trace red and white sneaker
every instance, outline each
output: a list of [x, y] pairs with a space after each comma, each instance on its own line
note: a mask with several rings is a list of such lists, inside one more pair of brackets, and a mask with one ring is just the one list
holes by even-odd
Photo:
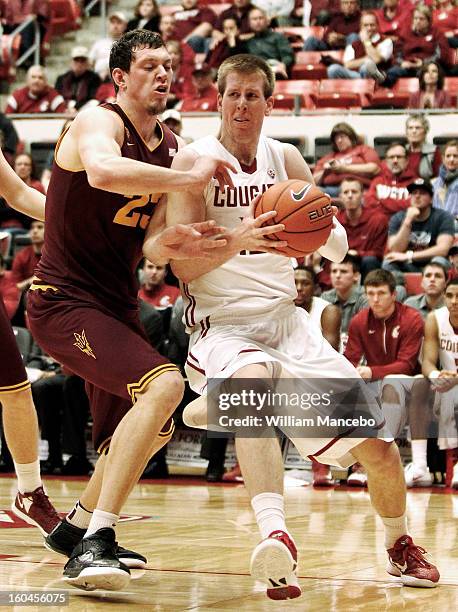
[[402, 583], [407, 586], [416, 587], [425, 587], [429, 588], [436, 587], [440, 577], [438, 569], [432, 564], [427, 561], [423, 555], [427, 553], [423, 548], [415, 545], [411, 537], [407, 535], [404, 535], [399, 538], [391, 549], [388, 549], [388, 560], [387, 572], [391, 575], [401, 577]]
[[285, 531], [278, 530], [273, 532], [265, 539], [257, 545], [253, 552], [250, 563], [250, 573], [256, 580], [260, 580], [267, 584], [267, 595], [270, 599], [277, 600], [284, 600], [298, 598], [301, 594], [301, 590], [297, 580], [296, 572], [297, 564], [297, 550], [295, 544]]
[[314, 487], [332, 487], [336, 484], [332, 476], [331, 470], [329, 466], [320, 463], [315, 460], [312, 460], [313, 486]]
[[61, 521], [54, 507], [51, 503], [48, 497], [44, 491], [43, 487], [39, 487], [32, 492], [18, 493], [11, 507], [13, 513], [27, 523], [36, 526], [44, 536], [47, 536]]
[[352, 467], [352, 473], [348, 476], [347, 481], [347, 486], [354, 487], [360, 487], [364, 488], [367, 487], [367, 474], [365, 469], [360, 463], [355, 463]]

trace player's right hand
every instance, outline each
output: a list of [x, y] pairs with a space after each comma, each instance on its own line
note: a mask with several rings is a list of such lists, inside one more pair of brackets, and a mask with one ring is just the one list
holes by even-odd
[[232, 179], [229, 172], [238, 173], [234, 166], [225, 160], [220, 159], [208, 156], [200, 156], [195, 162], [189, 173], [195, 178], [195, 185], [190, 189], [198, 191], [202, 191], [212, 178], [215, 177], [219, 184], [220, 189], [223, 190], [227, 184], [230, 188], [234, 187]]
[[229, 234], [230, 245], [237, 245], [237, 251], [243, 251], [262, 252], [280, 255], [285, 255], [276, 249], [286, 248], [289, 244], [285, 241], [266, 238], [268, 236], [283, 231], [285, 228], [284, 224], [264, 225], [267, 222], [275, 217], [277, 211], [270, 211], [260, 215], [256, 218], [250, 215], [246, 216], [238, 227]]
[[223, 236], [226, 230], [224, 227], [216, 225], [214, 221], [210, 220], [204, 222], [185, 225], [186, 224], [178, 224], [170, 227], [162, 231], [156, 238], [154, 248], [160, 258], [170, 260], [183, 260], [195, 258], [211, 258], [214, 250], [227, 245], [227, 239]]

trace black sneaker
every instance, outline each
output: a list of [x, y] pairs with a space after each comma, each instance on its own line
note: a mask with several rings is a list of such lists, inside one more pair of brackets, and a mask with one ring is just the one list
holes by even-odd
[[[64, 519], [45, 539], [44, 544], [47, 549], [63, 555], [67, 557], [70, 557], [74, 548], [83, 539], [86, 530], [75, 526], [71, 524]], [[118, 545], [116, 555], [121, 562], [130, 569], [142, 569], [146, 567], [147, 559], [142, 555], [134, 551], [128, 550]]]
[[114, 591], [121, 590], [129, 584], [130, 578], [130, 572], [128, 567], [118, 560], [117, 553], [118, 544], [115, 540], [115, 531], [111, 528], [101, 528], [93, 534], [81, 540], [76, 546], [72, 552], [69, 560], [64, 567], [63, 580], [73, 586], [90, 591], [97, 589], [113, 590]]

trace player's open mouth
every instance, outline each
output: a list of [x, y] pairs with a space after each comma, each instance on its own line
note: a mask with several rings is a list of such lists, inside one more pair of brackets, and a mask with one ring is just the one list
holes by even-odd
[[165, 85], [157, 87], [154, 91], [160, 94], [165, 95], [168, 93], [168, 89], [166, 85]]
[[250, 121], [246, 118], [236, 118], [233, 120], [239, 123], [242, 123]]

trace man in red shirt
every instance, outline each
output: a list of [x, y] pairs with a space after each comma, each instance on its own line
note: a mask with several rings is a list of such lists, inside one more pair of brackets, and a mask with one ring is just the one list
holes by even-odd
[[5, 113], [62, 113], [66, 111], [67, 106], [62, 96], [53, 88], [48, 85], [45, 69], [42, 66], [36, 65], [29, 68], [27, 72], [26, 86], [15, 90], [8, 98]]
[[166, 265], [157, 265], [145, 259], [143, 264], [142, 273], [142, 283], [138, 293], [138, 297], [160, 310], [173, 306], [180, 294], [179, 288], [165, 283], [165, 278], [167, 271]]
[[[355, 315], [350, 324], [347, 343], [344, 355], [357, 369], [360, 375], [369, 382], [375, 382], [375, 390], [381, 393], [382, 408], [389, 428], [394, 438], [399, 436], [408, 420], [408, 409], [406, 405], [406, 395], [414, 407], [418, 405], [415, 395], [421, 393], [423, 380], [411, 378], [417, 372], [419, 354], [423, 338], [424, 326], [423, 319], [417, 310], [396, 301], [396, 281], [390, 272], [383, 270], [375, 270], [368, 274], [364, 283], [369, 306]], [[364, 486], [368, 478], [359, 465], [346, 482], [354, 486]], [[417, 437], [415, 430], [416, 423], [411, 421], [412, 438]], [[363, 357], [367, 365], [360, 365]], [[432, 482], [430, 475], [427, 483]]]
[[31, 284], [35, 268], [41, 258], [42, 249], [44, 242], [44, 232], [45, 224], [41, 221], [33, 221], [30, 230], [31, 245], [26, 247], [17, 253], [13, 261], [12, 270], [12, 274], [18, 290], [22, 292], [28, 288]]
[[391, 38], [395, 41], [397, 40], [402, 30], [410, 26], [412, 8], [407, 4], [402, 2], [402, 0], [383, 0], [382, 7], [374, 11], [377, 16], [379, 25], [380, 33]]
[[181, 105], [180, 111], [185, 112], [194, 112], [196, 111], [217, 112], [217, 99], [218, 93], [216, 88], [213, 83], [212, 73], [209, 66], [204, 64], [195, 68], [192, 73], [192, 85], [194, 90], [193, 94], [186, 94]]
[[376, 212], [367, 210], [363, 205], [363, 191], [361, 183], [357, 180], [346, 180], [341, 183], [340, 197], [343, 203], [344, 209], [337, 214], [337, 218], [346, 230], [349, 249], [348, 254], [361, 257], [361, 275], [363, 280], [368, 272], [374, 269], [380, 268], [387, 240], [388, 224], [387, 219], [382, 215]]
[[204, 53], [208, 52], [213, 28], [217, 20], [216, 15], [210, 8], [206, 7], [200, 8], [198, 5], [198, 0], [182, 0], [182, 9], [174, 13], [175, 21], [175, 31], [177, 40], [188, 43], [196, 53]]
[[20, 294], [12, 276], [12, 272], [6, 270], [5, 260], [0, 253], [0, 300], [2, 299], [5, 306], [8, 317], [11, 320], [16, 311], [19, 301]]
[[407, 189], [408, 185], [418, 178], [413, 169], [408, 167], [408, 157], [406, 147], [401, 143], [394, 143], [387, 148], [385, 160], [381, 167], [381, 173], [372, 180], [370, 187], [364, 198], [365, 207], [373, 212], [375, 210], [383, 214], [388, 222], [392, 215], [399, 211], [407, 208], [410, 204], [410, 194]]
[[309, 51], [335, 49], [343, 49], [346, 45], [351, 44], [355, 39], [357, 41], [361, 17], [359, 0], [340, 0], [340, 12], [332, 15], [330, 21], [325, 30], [322, 41], [312, 35], [304, 41], [304, 50]]

